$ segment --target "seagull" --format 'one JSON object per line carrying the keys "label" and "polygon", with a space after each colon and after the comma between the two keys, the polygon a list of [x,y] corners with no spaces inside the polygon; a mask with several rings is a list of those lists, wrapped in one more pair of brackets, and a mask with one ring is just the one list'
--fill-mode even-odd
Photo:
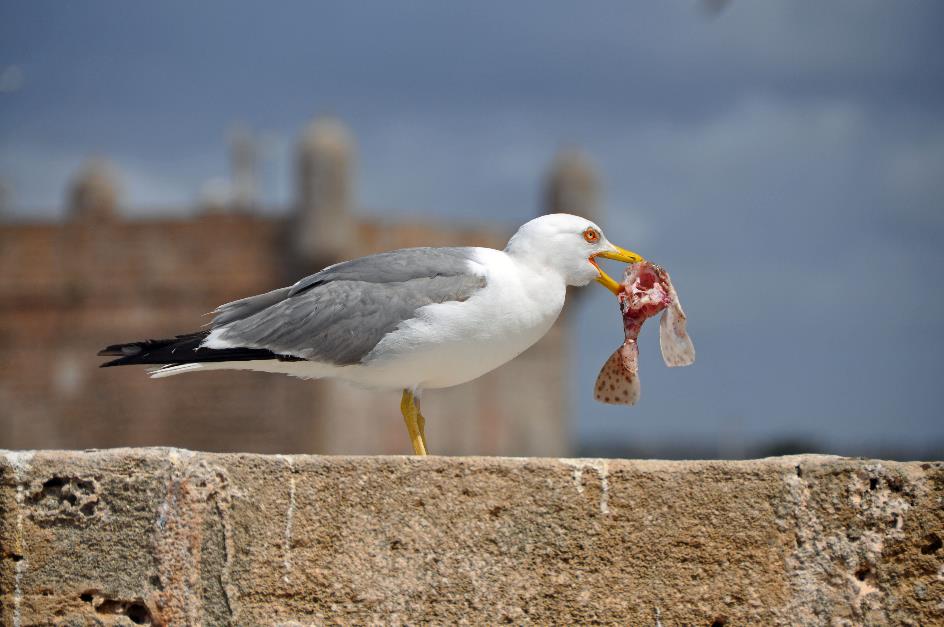
{"label": "seagull", "polygon": [[502,251],[484,247],[408,248],[366,256],[332,265],[287,287],[218,306],[207,329],[169,339],[139,341],[108,346],[98,355],[118,357],[101,367],[144,364],[161,366],[148,372],[153,379],[208,370],[251,370],[285,374],[305,379],[336,378],[369,388],[402,390],[401,410],[415,455],[427,455],[425,419],[420,410],[420,394],[425,390],[449,387],[471,381],[513,359],[544,336],[558,318],[564,304],[567,286],[583,286],[595,280],[617,295],[621,286],[598,266],[597,257],[632,263],[644,261],[640,255],[611,244],[595,222],[570,214],[549,214],[533,219],[519,228]]}

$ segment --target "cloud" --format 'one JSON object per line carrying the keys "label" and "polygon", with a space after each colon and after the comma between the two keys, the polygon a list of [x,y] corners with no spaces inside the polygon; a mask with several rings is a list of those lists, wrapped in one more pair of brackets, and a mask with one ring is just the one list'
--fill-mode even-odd
{"label": "cloud", "polygon": [[941,201],[944,197],[944,128],[936,128],[923,137],[910,142],[901,142],[888,148],[883,155],[885,175],[884,181],[888,198],[904,216],[920,225],[941,229],[944,225],[944,206]]}
{"label": "cloud", "polygon": [[10,65],[0,69],[0,94],[11,94],[20,90],[24,82],[25,74],[20,66],[16,65]]}

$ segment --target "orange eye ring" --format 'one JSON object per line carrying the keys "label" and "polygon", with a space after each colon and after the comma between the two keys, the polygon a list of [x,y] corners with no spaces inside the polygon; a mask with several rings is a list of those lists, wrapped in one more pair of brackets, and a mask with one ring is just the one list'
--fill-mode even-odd
{"label": "orange eye ring", "polygon": [[587,242],[592,244],[598,242],[600,239],[600,234],[597,230],[592,227],[589,227],[583,231],[583,237]]}

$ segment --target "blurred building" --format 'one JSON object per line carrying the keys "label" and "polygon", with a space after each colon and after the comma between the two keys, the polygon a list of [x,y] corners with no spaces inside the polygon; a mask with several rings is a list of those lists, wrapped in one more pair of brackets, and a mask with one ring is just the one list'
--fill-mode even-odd
{"label": "blurred building", "polygon": [[[140,367],[100,369],[96,350],[109,343],[190,332],[210,320],[204,315],[222,303],[282,286],[335,261],[401,247],[479,245],[503,248],[509,233],[485,227],[453,227],[425,220],[401,222],[359,218],[353,211],[354,147],[350,133],[338,121],[322,119],[307,127],[298,144],[294,209],[284,218],[255,211],[252,143],[243,131],[231,138],[234,191],[225,197],[216,196],[193,218],[124,219],[120,210],[120,180],[104,161],[92,162],[78,174],[68,193],[68,214],[62,223],[0,222],[0,448],[74,448],[146,445],[168,445],[214,451],[354,453],[406,453],[410,449],[399,411],[399,393],[365,391],[330,381],[304,381],[278,375],[248,372],[209,372],[151,381]],[[571,451],[568,422],[566,321],[561,322],[539,343],[513,362],[469,384],[427,393],[423,398],[431,451],[445,454],[563,455]],[[556,160],[545,182],[545,209],[594,214],[598,186],[592,169],[580,156],[569,152]]]}

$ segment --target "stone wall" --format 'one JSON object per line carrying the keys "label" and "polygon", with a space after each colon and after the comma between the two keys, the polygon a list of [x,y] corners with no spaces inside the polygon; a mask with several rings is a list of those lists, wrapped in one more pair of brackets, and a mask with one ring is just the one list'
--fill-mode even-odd
{"label": "stone wall", "polygon": [[274,456],[196,453],[173,449],[118,449],[81,452],[0,453],[0,622],[5,625],[186,624],[461,623],[533,623],[862,625],[944,624],[944,463],[902,463],[804,455],[742,462],[688,462],[549,459]]}
{"label": "stone wall", "polygon": [[[301,135],[296,156],[296,193],[287,214],[272,206],[262,211],[253,198],[252,143],[245,129],[233,129],[233,203],[212,201],[197,214],[184,207],[122,209],[118,169],[96,160],[81,170],[69,190],[67,220],[53,224],[0,220],[0,435],[0,448],[82,448],[90,446],[173,446],[222,451],[397,454],[411,452],[399,411],[399,393],[371,394],[331,380],[308,382],[277,375],[248,372],[210,372],[158,381],[148,380],[144,367],[100,369],[99,349],[114,343],[164,337],[200,330],[210,319],[205,314],[226,302],[283,287],[334,262],[399,248],[422,246],[483,246],[502,249],[513,231],[508,223],[442,221],[381,207],[357,211],[353,137],[338,120],[319,120]],[[463,386],[427,392],[422,401],[430,421],[429,446],[436,454],[563,455],[571,453],[567,375],[569,349],[566,314],[544,338],[512,362]],[[599,181],[590,162],[570,151],[555,161],[545,183],[543,211],[567,210],[598,218]]]}
{"label": "stone wall", "polygon": [[[284,219],[247,214],[204,214],[186,218],[115,221],[107,224],[0,224],[0,426],[0,449],[169,445],[222,451],[348,453],[407,453],[411,451],[399,410],[399,393],[374,393],[329,380],[315,382],[255,372],[211,372],[150,381],[142,367],[100,369],[99,349],[113,343],[198,331],[209,319],[205,314],[223,303],[286,285],[303,275],[285,275],[283,255]],[[423,400],[429,423],[430,450],[440,454],[496,454],[561,455],[569,452],[566,319],[562,319],[540,342],[511,363],[463,386],[427,392]],[[347,247],[350,258],[402,247],[476,245],[502,248],[509,234],[491,229],[424,222],[357,221],[355,241]]]}

